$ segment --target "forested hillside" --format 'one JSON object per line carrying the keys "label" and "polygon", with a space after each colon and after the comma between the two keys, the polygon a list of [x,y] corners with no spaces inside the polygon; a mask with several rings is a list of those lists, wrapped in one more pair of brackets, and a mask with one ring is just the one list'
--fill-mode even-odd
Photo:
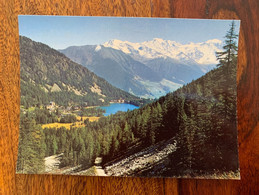
{"label": "forested hillside", "polygon": [[129,101],[133,100],[137,105],[140,101],[140,98],[134,96],[117,88],[114,87],[103,79],[91,72],[86,68],[72,61],[64,55],[48,46],[41,43],[35,42],[26,37],[20,36],[20,48],[21,70],[21,105],[27,107],[38,105],[47,104],[51,101],[55,101],[58,105],[62,105],[66,106],[70,103],[76,103],[78,104],[87,103],[87,105],[107,105],[110,100],[123,99]]}
{"label": "forested hillside", "polygon": [[[234,63],[229,67],[221,67],[211,71],[204,76],[197,80],[164,97],[161,97],[157,102],[147,105],[140,109],[125,113],[120,113],[106,117],[101,118],[98,122],[93,122],[85,121],[85,127],[81,128],[71,128],[69,132],[65,129],[48,129],[38,131],[42,138],[42,145],[41,150],[44,151],[44,156],[49,156],[54,154],[65,153],[60,166],[73,166],[82,164],[86,167],[92,166],[95,158],[99,156],[103,157],[103,163],[108,162],[118,157],[131,150],[132,153],[139,151],[151,145],[174,137],[177,142],[177,150],[168,157],[165,166],[164,171],[160,172],[163,176],[198,175],[227,172],[231,171],[236,172],[238,168],[236,109],[236,84],[235,80],[236,68]],[[152,175],[152,171],[144,175]],[[26,117],[22,120],[27,120]]]}
{"label": "forested hillside", "polygon": [[[239,172],[237,138],[236,85],[237,49],[235,41],[234,22],[226,36],[224,51],[216,53],[219,63],[217,68],[212,70],[200,78],[160,98],[156,101],[134,110],[110,115],[106,117],[100,117],[98,121],[91,122],[87,119],[83,121],[84,125],[80,127],[71,125],[69,130],[62,128],[42,128],[37,112],[21,113],[21,124],[17,171],[24,173],[44,173],[44,158],[55,154],[61,157],[59,166],[60,170],[67,168],[80,171],[85,170],[91,170],[97,157],[102,157],[102,163],[108,175],[129,176],[157,176],[184,177],[209,177],[239,178]],[[103,111],[94,109],[90,112],[98,113]],[[126,164],[132,160],[133,158],[135,164]],[[48,118],[55,120],[55,115]]]}

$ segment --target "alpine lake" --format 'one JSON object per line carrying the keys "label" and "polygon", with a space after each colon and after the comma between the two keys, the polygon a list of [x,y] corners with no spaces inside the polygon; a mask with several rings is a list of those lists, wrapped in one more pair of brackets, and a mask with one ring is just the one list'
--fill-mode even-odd
{"label": "alpine lake", "polygon": [[125,112],[129,110],[130,111],[138,108],[140,107],[131,104],[125,103],[110,103],[110,105],[108,106],[101,106],[100,108],[105,110],[104,116],[108,116],[112,114],[114,114],[120,111]]}

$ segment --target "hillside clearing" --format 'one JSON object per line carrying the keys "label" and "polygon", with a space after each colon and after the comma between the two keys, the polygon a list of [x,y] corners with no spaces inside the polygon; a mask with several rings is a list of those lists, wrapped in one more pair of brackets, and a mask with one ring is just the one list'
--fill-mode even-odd
{"label": "hillside clearing", "polygon": [[[89,119],[90,122],[98,121],[100,117],[82,117],[83,119],[82,121],[78,121],[74,123],[51,123],[42,125],[43,130],[45,128],[59,128],[64,127],[69,130],[71,126],[72,127],[84,127],[85,125],[83,121],[86,119]],[[81,117],[77,117],[78,120],[81,120]]]}

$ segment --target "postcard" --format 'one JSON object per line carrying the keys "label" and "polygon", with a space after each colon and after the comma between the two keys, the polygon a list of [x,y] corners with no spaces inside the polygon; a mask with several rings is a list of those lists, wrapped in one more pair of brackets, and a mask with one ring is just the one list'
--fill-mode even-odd
{"label": "postcard", "polygon": [[95,176],[106,176],[161,177],[219,179],[240,179],[237,138],[237,112],[236,100],[237,96],[236,79],[239,28],[240,20],[211,20],[189,19],[155,18],[98,17],[52,16],[32,16],[20,15],[19,19],[21,100],[20,105],[20,128],[17,167],[17,173],[26,174],[57,174]]}

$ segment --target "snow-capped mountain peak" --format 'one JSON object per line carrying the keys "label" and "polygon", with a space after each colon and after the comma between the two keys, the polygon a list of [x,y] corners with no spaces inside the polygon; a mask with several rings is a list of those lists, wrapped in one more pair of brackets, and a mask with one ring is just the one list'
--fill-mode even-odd
{"label": "snow-capped mountain peak", "polygon": [[159,38],[155,38],[154,37],[153,42],[161,43],[165,42],[163,39]]}
{"label": "snow-capped mountain peak", "polygon": [[195,62],[199,64],[204,65],[208,64],[209,65],[218,63],[215,54],[216,52],[221,51],[222,41],[217,39],[207,40],[209,41],[199,43],[195,43],[191,42],[187,44],[182,44],[175,41],[170,40],[166,40],[159,38],[154,38],[153,40],[147,41],[140,43],[135,43],[113,39],[103,44],[104,47],[110,47],[114,49],[120,50],[127,54],[131,55],[135,59],[144,62],[151,59],[160,58],[165,58],[169,57],[186,63],[191,63]]}
{"label": "snow-capped mountain peak", "polygon": [[114,49],[120,50],[127,54],[130,54],[131,53],[128,47],[128,43],[131,43],[127,41],[116,40],[118,39],[113,39],[109,41],[104,43],[103,46],[106,47],[110,47]]}

